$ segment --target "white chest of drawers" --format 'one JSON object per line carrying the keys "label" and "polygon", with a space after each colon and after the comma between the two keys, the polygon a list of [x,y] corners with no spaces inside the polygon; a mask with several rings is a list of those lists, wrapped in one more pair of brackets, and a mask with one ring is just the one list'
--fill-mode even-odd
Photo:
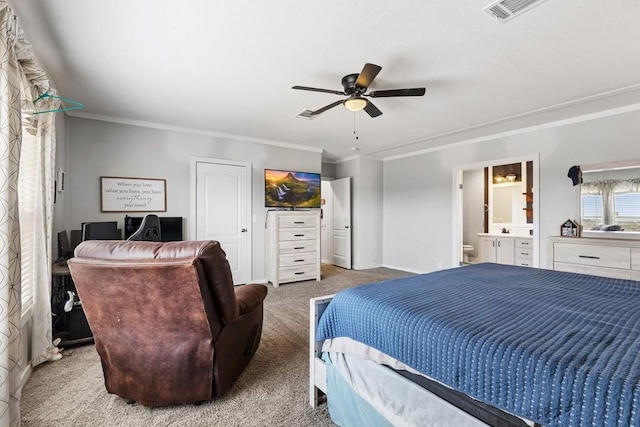
{"label": "white chest of drawers", "polygon": [[267,215],[267,280],[277,287],[282,283],[309,280],[321,280],[320,257],[320,214],[316,211],[269,211]]}
{"label": "white chest of drawers", "polygon": [[553,270],[573,272],[624,279],[640,280],[640,240],[614,239],[551,237],[550,242],[550,257]]}

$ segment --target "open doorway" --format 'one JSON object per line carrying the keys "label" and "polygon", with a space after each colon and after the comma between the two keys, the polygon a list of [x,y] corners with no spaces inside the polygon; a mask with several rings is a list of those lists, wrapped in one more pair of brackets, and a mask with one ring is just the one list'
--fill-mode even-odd
{"label": "open doorway", "polygon": [[352,259],[351,246],[352,242],[351,227],[351,198],[350,194],[351,182],[351,178],[348,177],[334,180],[321,182],[321,205],[322,209],[321,220],[321,262],[330,264],[348,269],[352,269]]}
{"label": "open doorway", "polygon": [[478,262],[495,262],[506,264],[528,266],[539,266],[539,209],[537,209],[539,196],[539,154],[513,158],[499,159],[455,167],[453,171],[453,203],[454,207],[453,236],[453,267]]}

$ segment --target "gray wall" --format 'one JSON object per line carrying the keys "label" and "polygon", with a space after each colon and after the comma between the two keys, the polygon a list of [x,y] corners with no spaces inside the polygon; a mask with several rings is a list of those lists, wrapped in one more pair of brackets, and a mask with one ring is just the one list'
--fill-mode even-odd
{"label": "gray wall", "polygon": [[321,174],[323,179],[335,179],[336,175],[336,165],[332,163],[322,163],[321,166]]}
{"label": "gray wall", "polygon": [[453,207],[452,170],[456,166],[539,153],[540,188],[533,190],[539,194],[539,202],[535,212],[540,215],[540,267],[547,267],[547,237],[558,234],[559,226],[566,218],[579,218],[578,196],[567,175],[570,166],[640,158],[640,112],[635,111],[614,116],[545,129],[420,155],[386,161],[384,167],[384,265],[419,272],[426,272],[453,265],[452,252],[452,229]]}
{"label": "gray wall", "polygon": [[383,176],[383,162],[363,157],[359,157],[336,164],[336,178],[352,177],[351,191],[352,209],[352,264],[354,269],[363,269],[377,267],[382,265],[382,248],[383,244],[382,233],[383,194],[382,190]]}
{"label": "gray wall", "polygon": [[253,224],[252,243],[252,281],[265,280],[265,218],[267,210],[264,206],[264,168],[285,169],[319,173],[321,169],[321,153],[235,140],[227,140],[212,136],[179,132],[72,117],[68,121],[68,203],[67,226],[71,229],[79,229],[82,222],[97,221],[118,221],[119,227],[123,226],[124,213],[100,213],[100,176],[110,176],[156,178],[166,179],[167,191],[167,211],[160,216],[181,216],[185,218],[184,231],[185,239],[189,238],[191,220],[191,157],[195,156],[237,161],[252,162],[252,214],[258,218]]}

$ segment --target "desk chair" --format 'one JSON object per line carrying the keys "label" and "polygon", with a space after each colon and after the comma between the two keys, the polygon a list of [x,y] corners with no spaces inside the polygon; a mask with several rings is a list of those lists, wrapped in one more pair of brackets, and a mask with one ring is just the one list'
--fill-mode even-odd
{"label": "desk chair", "polygon": [[160,220],[158,216],[153,214],[145,215],[138,230],[131,235],[127,240],[130,241],[148,241],[161,242],[161,231]]}

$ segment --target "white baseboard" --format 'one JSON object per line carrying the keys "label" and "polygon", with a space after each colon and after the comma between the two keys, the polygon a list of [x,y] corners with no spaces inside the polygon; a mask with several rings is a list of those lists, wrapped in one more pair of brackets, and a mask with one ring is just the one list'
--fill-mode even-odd
{"label": "white baseboard", "polygon": [[370,269],[383,267],[383,265],[382,264],[378,264],[376,265],[363,267],[359,266],[353,266],[351,267],[355,270],[365,270]]}
{"label": "white baseboard", "polygon": [[416,274],[423,274],[431,272],[429,271],[422,271],[411,269],[404,267],[395,266],[386,264],[383,264],[382,267],[388,268],[396,270],[403,271]]}
{"label": "white baseboard", "polygon": [[268,282],[265,277],[261,279],[252,279],[246,283],[249,284],[264,284],[264,285],[268,284]]}
{"label": "white baseboard", "polygon": [[30,362],[22,371],[20,375],[20,388],[21,388],[25,385],[33,370],[33,369]]}

